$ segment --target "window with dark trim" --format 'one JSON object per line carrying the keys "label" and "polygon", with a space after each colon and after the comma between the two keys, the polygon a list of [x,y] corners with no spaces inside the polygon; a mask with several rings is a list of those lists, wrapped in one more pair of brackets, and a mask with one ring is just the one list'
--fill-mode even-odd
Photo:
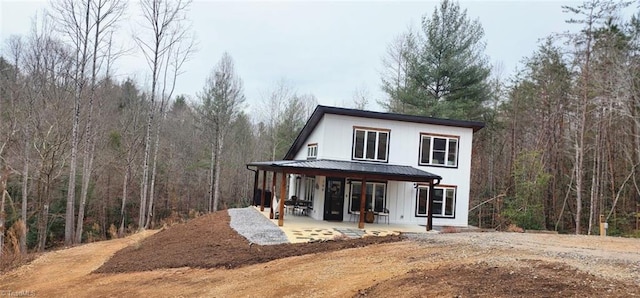
{"label": "window with dark trim", "polygon": [[[383,212],[386,207],[386,183],[380,182],[367,182],[365,187],[366,189],[366,193],[365,210],[371,210],[375,212]],[[349,211],[359,211],[360,209],[361,192],[362,182],[360,181],[351,181],[350,190]]]}
{"label": "window with dark trim", "polygon": [[315,177],[305,177],[305,194],[303,198],[303,199],[311,202],[310,206],[310,209],[313,209],[313,205],[315,189]]}
{"label": "window with dark trim", "polygon": [[355,127],[353,135],[353,150],[352,159],[357,160],[377,161],[384,162],[388,162],[388,156],[389,138],[390,130],[380,130]]}
{"label": "window with dark trim", "polygon": [[445,136],[425,134],[421,134],[420,139],[420,156],[419,165],[430,165],[448,167],[458,167],[458,149],[459,137],[453,136]]}
{"label": "window with dark trim", "polygon": [[[433,217],[438,217],[455,218],[455,208],[457,187],[453,186],[436,186],[434,188],[433,209],[431,213]],[[418,186],[416,204],[416,216],[423,217],[427,217],[428,202],[429,190],[429,186]]]}
{"label": "window with dark trim", "polygon": [[307,148],[307,159],[315,159],[317,158],[318,144],[316,143],[312,144],[309,144]]}

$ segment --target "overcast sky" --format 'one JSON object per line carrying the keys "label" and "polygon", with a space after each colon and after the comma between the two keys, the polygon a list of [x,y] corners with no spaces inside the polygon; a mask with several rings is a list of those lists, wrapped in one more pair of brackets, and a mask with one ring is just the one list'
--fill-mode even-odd
{"label": "overcast sky", "polygon": [[[285,78],[297,92],[314,94],[322,105],[350,105],[356,89],[366,89],[371,99],[369,109],[380,110],[375,101],[385,96],[380,90],[380,74],[383,70],[381,60],[389,43],[410,26],[418,29],[421,17],[432,12],[438,1],[421,1],[403,2],[391,1],[315,2],[306,1],[286,2],[267,1],[259,2],[194,0],[189,14],[197,40],[198,50],[184,67],[185,72],[178,80],[177,92],[194,97],[202,88],[206,78],[223,53],[228,51],[235,61],[237,72],[243,80],[248,102],[252,109],[277,82]],[[561,5],[577,5],[577,1],[505,1],[460,1],[461,6],[467,9],[469,18],[479,19],[485,31],[486,53],[493,64],[501,64],[503,77],[511,76],[523,57],[530,56],[537,47],[539,40],[553,33],[575,28],[565,23],[568,16],[562,12]],[[0,41],[12,34],[28,35],[32,17],[40,10],[48,6],[47,1],[25,0],[0,0]],[[116,69],[119,78],[133,77],[143,85],[148,85],[148,68],[139,56],[119,60]],[[138,1],[130,1],[128,15],[119,32],[122,41],[132,48],[131,34],[134,30]]]}

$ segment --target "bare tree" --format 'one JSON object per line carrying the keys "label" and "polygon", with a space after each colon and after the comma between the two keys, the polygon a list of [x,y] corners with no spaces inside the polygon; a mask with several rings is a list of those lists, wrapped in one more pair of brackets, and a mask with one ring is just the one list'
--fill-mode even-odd
{"label": "bare tree", "polygon": [[[70,177],[67,201],[67,212],[65,224],[65,243],[68,245],[72,243],[80,243],[82,239],[84,216],[90,178],[92,169],[95,137],[92,125],[97,78],[105,56],[106,50],[112,43],[107,38],[110,31],[114,30],[126,6],[126,2],[122,0],[84,0],[80,2],[73,0],[60,0],[53,3],[54,16],[59,25],[58,28],[74,46],[76,55],[76,92],[74,110],[72,137],[72,152],[70,164]],[[86,95],[88,99],[84,131],[83,162],[80,201],[75,234],[72,238],[74,217],[73,213],[75,198],[77,153],[79,145],[79,129],[81,113],[81,101]],[[87,82],[89,86],[88,94],[84,94]],[[106,60],[106,64],[112,63]],[[90,74],[86,73],[89,68]]]}
{"label": "bare tree", "polygon": [[[24,150],[23,155],[22,187],[21,208],[21,223],[23,226],[20,230],[24,232],[19,235],[20,251],[23,255],[27,252],[26,237],[28,231],[27,228],[28,182],[29,176],[29,160],[31,136],[31,130],[30,126],[33,106],[33,96],[27,96],[26,105],[21,105],[19,117],[23,119],[20,126],[23,133]],[[25,88],[24,84],[18,82],[20,78],[19,70],[22,63],[25,47],[24,43],[20,36],[12,36],[7,41],[7,46],[13,62],[13,68],[15,72],[12,79],[13,83],[12,85],[11,96],[14,100],[21,97]],[[18,111],[13,111],[17,114]]]}
{"label": "bare tree", "polygon": [[26,43],[22,69],[24,70],[27,87],[25,93],[28,103],[33,103],[32,116],[30,120],[30,148],[34,150],[35,159],[33,163],[38,165],[33,176],[35,193],[33,202],[36,216],[37,241],[36,248],[39,252],[44,250],[49,235],[48,230],[49,226],[50,208],[57,194],[56,189],[62,187],[60,178],[65,170],[69,152],[70,124],[68,120],[73,117],[73,108],[76,84],[75,80],[74,53],[60,41],[51,37],[52,26],[47,17],[40,20],[34,20],[31,33]]}
{"label": "bare tree", "polygon": [[212,163],[211,168],[212,194],[209,199],[209,211],[217,212],[220,199],[220,176],[224,141],[230,126],[240,113],[245,99],[243,92],[243,85],[241,79],[236,75],[232,58],[228,53],[224,53],[222,57],[207,80],[206,84],[203,91],[199,96],[202,101],[202,114],[206,118],[205,122],[210,123],[213,130],[213,138],[211,156]]}
{"label": "bare tree", "polygon": [[353,102],[354,108],[362,110],[366,109],[370,101],[370,94],[366,87],[365,86],[361,86],[361,87],[356,88],[353,94]]}
{"label": "bare tree", "polygon": [[134,83],[129,79],[122,84],[122,93],[123,103],[119,104],[123,107],[119,123],[119,131],[121,131],[122,141],[122,148],[119,148],[119,157],[124,161],[123,170],[122,198],[120,214],[120,223],[118,231],[118,236],[123,237],[125,230],[126,212],[126,208],[129,192],[128,188],[132,175],[132,170],[137,151],[141,144],[141,135],[136,131],[142,127],[143,106],[139,92]]}
{"label": "bare tree", "polygon": [[62,0],[52,3],[55,14],[55,18],[59,25],[55,27],[70,39],[69,40],[74,46],[75,55],[74,68],[75,95],[73,108],[71,146],[71,157],[69,167],[69,181],[67,195],[65,222],[65,245],[71,245],[74,241],[75,197],[77,158],[79,139],[80,116],[81,100],[86,82],[86,67],[89,61],[89,35],[92,30],[90,20],[91,0],[86,0],[86,2],[79,2],[71,0]]}
{"label": "bare tree", "polygon": [[286,79],[281,79],[275,83],[273,89],[262,95],[262,101],[257,112],[259,125],[258,130],[262,136],[258,137],[267,141],[265,145],[269,150],[267,156],[261,151],[257,157],[260,159],[270,158],[272,160],[283,158],[292,143],[308,117],[312,114],[318,103],[317,98],[312,94],[298,94]]}
{"label": "bare tree", "polygon": [[96,133],[94,132],[92,120],[97,84],[98,74],[101,70],[101,66],[106,64],[107,70],[114,61],[109,59],[115,57],[111,52],[112,44],[112,34],[113,30],[117,29],[117,23],[125,11],[127,2],[122,0],[97,0],[92,8],[92,16],[95,24],[93,42],[93,52],[92,59],[88,114],[85,129],[85,140],[83,166],[83,177],[79,209],[78,214],[76,236],[76,243],[80,243],[82,239],[83,223],[90,179],[92,171],[95,151],[95,141]]}
{"label": "bare tree", "polygon": [[[147,198],[149,187],[149,165],[152,142],[151,133],[154,124],[159,125],[154,120],[158,109],[156,101],[159,94],[164,88],[160,77],[167,66],[168,56],[171,56],[172,50],[183,53],[188,56],[189,51],[177,51],[181,43],[192,44],[189,29],[186,25],[186,12],[191,2],[179,0],[175,1],[161,0],[142,0],[141,5],[144,21],[143,28],[152,32],[150,37],[143,34],[136,34],[135,40],[144,55],[151,72],[150,108],[147,119],[141,188],[140,211],[138,224],[140,229],[145,227],[147,215]],[[185,48],[191,49],[192,45]],[[177,68],[174,74],[178,73]]]}
{"label": "bare tree", "polygon": [[111,36],[111,31],[116,29],[117,23],[122,15],[126,7],[126,2],[121,0],[96,0],[90,7],[90,11],[89,16],[91,20],[93,29],[93,40],[90,40],[92,48],[91,63],[91,71],[87,118],[84,131],[85,143],[83,150],[83,165],[81,194],[77,220],[75,238],[75,243],[80,243],[82,239],[84,217],[90,179],[92,170],[95,150],[95,133],[92,126],[92,121],[94,105],[94,100],[96,96],[97,80],[100,69],[103,64],[110,65],[114,61],[103,61],[110,56],[105,56],[111,46],[111,40],[107,39],[107,35]]}
{"label": "bare tree", "polygon": [[295,96],[295,92],[288,82],[284,79],[280,79],[276,84],[276,87],[267,94],[263,96],[263,106],[259,108],[262,120],[266,125],[269,143],[270,154],[269,158],[274,161],[279,152],[279,148],[283,147],[282,143],[278,138],[276,131],[276,128],[280,122],[286,103]]}
{"label": "bare tree", "polygon": [[[585,156],[588,149],[587,135],[590,123],[589,119],[591,114],[590,105],[592,102],[592,73],[591,73],[594,42],[597,27],[605,20],[610,17],[621,7],[628,4],[609,1],[592,0],[584,3],[576,7],[567,6],[563,6],[564,11],[583,17],[580,19],[569,19],[567,23],[580,24],[584,27],[580,33],[570,37],[575,46],[576,51],[575,55],[576,63],[581,76],[578,90],[579,94],[576,94],[575,110],[574,117],[574,155],[576,190],[575,233],[580,234],[582,229],[581,228],[583,201],[583,194],[585,187],[586,168],[585,167]],[[590,219],[594,211],[593,206],[594,203],[592,199],[590,203]],[[592,193],[592,197],[596,197],[595,188]]]}
{"label": "bare tree", "polygon": [[163,129],[163,125],[167,115],[167,105],[171,100],[175,90],[176,82],[183,64],[186,62],[193,50],[193,39],[189,38],[185,38],[180,42],[169,48],[166,57],[166,63],[163,70],[162,85],[162,89],[160,92],[161,99],[159,111],[160,119],[157,120],[156,127],[155,144],[153,156],[152,174],[150,183],[148,212],[145,224],[145,228],[149,228],[153,217],[153,207],[155,196],[155,187],[157,170],[158,156],[158,152],[160,145],[160,133]]}
{"label": "bare tree", "polygon": [[409,28],[407,32],[396,37],[387,47],[386,53],[382,60],[384,70],[381,74],[382,78],[382,88],[388,96],[386,100],[377,102],[390,112],[407,113],[409,108],[402,100],[409,87],[410,54],[417,52],[417,39],[416,34],[412,28]]}

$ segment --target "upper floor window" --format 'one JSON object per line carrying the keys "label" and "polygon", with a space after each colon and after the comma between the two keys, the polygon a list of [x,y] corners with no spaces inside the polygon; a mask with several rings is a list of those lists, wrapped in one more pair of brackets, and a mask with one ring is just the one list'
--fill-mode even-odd
{"label": "upper floor window", "polygon": [[353,148],[353,153],[352,158],[356,160],[363,160],[387,162],[388,158],[389,136],[390,130],[375,129],[367,128],[362,128],[354,127]]}
{"label": "upper floor window", "polygon": [[458,149],[459,137],[453,136],[445,136],[437,135],[421,134],[420,153],[420,165],[434,165],[448,167],[457,167],[458,163]]}
{"label": "upper floor window", "polygon": [[309,144],[307,148],[307,159],[315,159],[317,158],[318,144],[316,143],[312,144]]}
{"label": "upper floor window", "polygon": [[[456,192],[457,188],[454,186],[435,186],[434,191],[432,216],[437,217],[455,217],[455,210]],[[416,216],[426,216],[427,214],[428,206],[429,186],[418,186],[416,212]]]}

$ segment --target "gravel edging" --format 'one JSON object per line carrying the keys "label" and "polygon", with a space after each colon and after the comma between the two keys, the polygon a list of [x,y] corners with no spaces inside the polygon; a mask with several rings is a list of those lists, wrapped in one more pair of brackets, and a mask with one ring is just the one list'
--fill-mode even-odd
{"label": "gravel edging", "polygon": [[282,230],[253,207],[248,207],[244,208],[240,208],[228,209],[228,213],[230,217],[230,227],[244,237],[250,242],[261,245],[271,245],[289,243],[286,235]]}

